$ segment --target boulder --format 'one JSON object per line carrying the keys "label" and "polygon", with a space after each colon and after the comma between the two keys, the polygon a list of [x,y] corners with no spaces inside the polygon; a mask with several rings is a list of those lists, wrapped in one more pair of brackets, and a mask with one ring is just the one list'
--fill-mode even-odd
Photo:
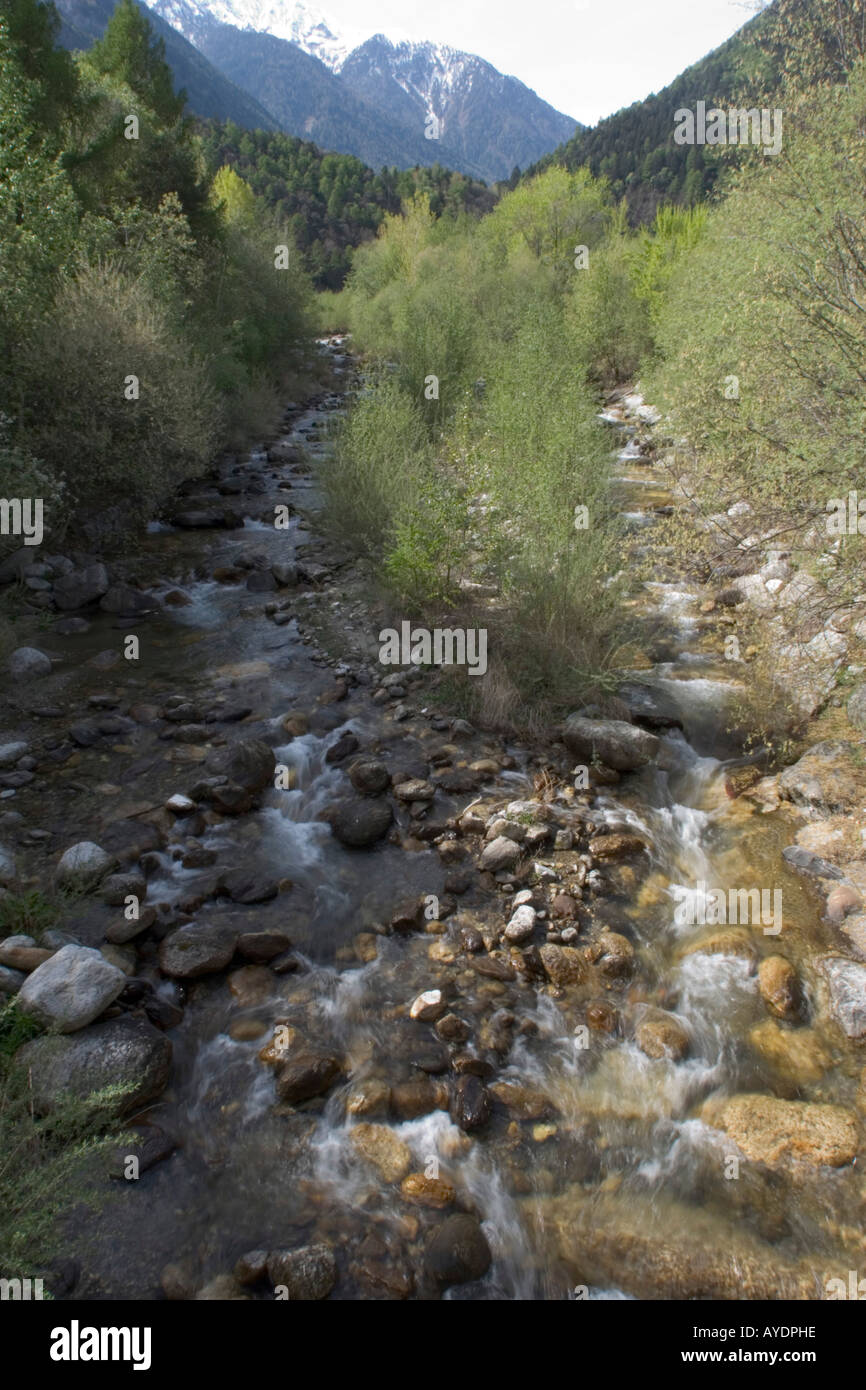
{"label": "boulder", "polygon": [[759,991],[769,1012],[779,1019],[791,1019],[796,1017],[801,1008],[801,991],[797,974],[790,962],[780,955],[771,955],[762,960],[758,972]]}
{"label": "boulder", "polygon": [[114,865],[114,858],[100,846],[91,841],[83,841],[75,844],[65,851],[58,864],[56,874],[58,884],[62,887],[80,891],[95,887],[107,875]]}
{"label": "boulder", "polygon": [[36,968],[28,977],[18,994],[19,1005],[22,1011],[54,1031],[65,1034],[79,1031],[97,1018],[117,997],[126,986],[126,976],[120,969],[108,962],[98,950],[70,943],[63,947]]}
{"label": "boulder", "polygon": [[440,1285],[447,1286],[479,1279],[487,1272],[491,1263],[491,1251],[477,1218],[466,1214],[456,1214],[447,1218],[428,1238],[424,1253],[424,1262],[427,1273]]}
{"label": "boulder", "polygon": [[357,1152],[378,1171],[383,1180],[389,1183],[401,1182],[409,1172],[411,1165],[411,1156],[409,1148],[388,1126],[363,1122],[351,1128],[349,1137]]}
{"label": "boulder", "polygon": [[480,862],[481,868],[493,872],[514,867],[520,858],[522,851],[520,843],[502,834],[486,845],[482,853]]}
{"label": "boulder", "polygon": [[840,1106],[783,1100],[765,1094],[741,1094],[724,1102],[717,1116],[710,1109],[707,1122],[725,1131],[750,1160],[773,1166],[787,1159],[795,1159],[815,1165],[838,1167],[850,1164],[857,1155],[859,1139],[856,1120],[852,1112]]}
{"label": "boulder", "polygon": [[681,1061],[689,1052],[690,1040],[688,1031],[681,1020],[672,1015],[659,1012],[653,1012],[642,1018],[635,1031],[635,1040],[638,1046],[645,1055],[653,1059],[667,1058],[676,1062]]}
{"label": "boulder", "polygon": [[259,739],[250,738],[243,740],[232,747],[227,754],[222,769],[231,783],[249,792],[259,792],[269,785],[274,786],[276,761],[273,749],[266,743]]}
{"label": "boulder", "polygon": [[326,1093],[343,1072],[342,1064],[337,1057],[311,1048],[306,1048],[299,1051],[279,1067],[276,1076],[276,1089],[279,1100],[294,1105]]}
{"label": "boulder", "polygon": [[7,668],[11,677],[17,681],[35,679],[47,676],[51,673],[52,666],[50,657],[39,649],[28,647],[22,647],[14,650],[9,658]]}
{"label": "boulder", "polygon": [[858,1040],[866,1036],[866,966],[845,957],[825,956],[819,963],[819,968],[829,987],[831,1014],[848,1037]]}
{"label": "boulder", "polygon": [[84,1098],[109,1086],[118,1085],[128,1089],[121,1102],[121,1108],[130,1114],[157,1099],[167,1084],[171,1066],[172,1046],[166,1036],[146,1021],[126,1015],[66,1036],[48,1035],[27,1043],[15,1054],[17,1062],[30,1071],[34,1104],[39,1113],[48,1113],[68,1095]]}
{"label": "boulder", "polygon": [[384,764],[370,759],[361,759],[352,764],[349,770],[349,777],[354,789],[362,795],[369,796],[379,795],[387,789],[391,781],[391,776]]}
{"label": "boulder", "polygon": [[227,925],[210,923],[184,925],[166,937],[160,944],[159,958],[160,968],[165,975],[175,978],[192,979],[224,969],[230,962],[234,954],[238,936],[237,931]]}
{"label": "boulder", "polygon": [[333,833],[341,843],[349,847],[367,847],[382,839],[390,828],[393,818],[392,808],[387,801],[369,798],[362,799],[358,798],[343,803],[332,813],[331,822]]}
{"label": "boulder", "polygon": [[53,599],[57,608],[64,611],[69,611],[84,607],[99,600],[107,591],[109,586],[109,578],[107,568],[99,562],[82,568],[72,570],[55,580],[53,588]]}
{"label": "boulder", "polygon": [[267,1259],[267,1273],[271,1282],[285,1299],[300,1301],[320,1301],[328,1297],[337,1282],[338,1273],[336,1261],[332,1249],[324,1244],[315,1244],[295,1250],[277,1250],[269,1253]]}
{"label": "boulder", "polygon": [[659,749],[659,741],[656,736],[636,726],[620,720],[595,720],[572,714],[567,720],[562,732],[562,739],[571,754],[587,765],[597,761],[619,772],[628,772],[638,770],[653,761]]}

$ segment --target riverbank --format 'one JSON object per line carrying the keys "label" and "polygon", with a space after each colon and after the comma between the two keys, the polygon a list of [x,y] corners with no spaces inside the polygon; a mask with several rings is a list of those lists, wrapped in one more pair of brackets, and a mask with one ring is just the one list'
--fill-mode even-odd
{"label": "riverbank", "polygon": [[[40,1108],[61,1090],[126,1081],[139,1177],[117,1156],[96,1224],[70,1210],[63,1224],[70,1264],[51,1292],[69,1298],[434,1298],[565,1298],[575,1288],[647,1298],[821,1297],[825,1273],[842,1273],[862,1259],[862,997],[855,931],[865,887],[832,818],[854,814],[861,787],[854,753],[815,754],[770,779],[744,753],[722,712],[736,696],[737,674],[723,654],[727,612],[703,586],[666,573],[651,532],[673,502],[649,445],[646,406],[620,399],[607,412],[634,565],[651,566],[630,600],[649,625],[644,653],[610,706],[574,712],[561,729],[531,743],[474,726],[446,704],[436,673],[384,671],[378,660],[381,609],[345,550],[318,534],[319,480],[352,365],[341,339],[328,340],[333,386],[312,404],[290,408],[280,437],[190,488],[169,521],[151,529],[136,563],[142,589],[53,618],[42,644],[51,668],[8,691],[4,739],[13,781],[0,824],[10,888],[54,894],[59,875],[78,890],[34,941],[0,943],[4,985],[61,1029],[22,1048]],[[675,919],[676,890],[781,891],[781,923]],[[791,845],[836,862],[838,876],[785,852]],[[130,636],[140,638],[137,661],[123,656]]]}

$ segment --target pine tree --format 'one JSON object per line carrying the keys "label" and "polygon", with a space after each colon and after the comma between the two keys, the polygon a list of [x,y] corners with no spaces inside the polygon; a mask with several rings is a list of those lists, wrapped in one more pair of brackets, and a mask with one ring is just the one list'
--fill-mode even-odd
{"label": "pine tree", "polygon": [[97,73],[117,79],[132,89],[155,115],[167,125],[174,124],[182,114],[186,98],[185,91],[175,94],[171,69],[165,60],[165,47],[163,39],[154,36],[151,25],[134,0],[120,0],[101,39],[93,45],[88,55],[89,64]]}

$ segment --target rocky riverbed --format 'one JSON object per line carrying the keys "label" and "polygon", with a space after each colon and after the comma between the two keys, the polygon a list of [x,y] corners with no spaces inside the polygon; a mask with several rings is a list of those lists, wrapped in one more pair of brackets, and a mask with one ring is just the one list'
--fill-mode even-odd
{"label": "rocky riverbed", "polygon": [[[826,1279],[862,1266],[866,913],[862,699],[828,709],[826,736],[773,776],[738,747],[723,714],[741,679],[722,655],[729,608],[713,591],[655,570],[631,600],[654,621],[647,657],[604,705],[580,709],[533,746],[481,730],[446,709],[433,671],[384,671],[376,659],[380,614],[348,552],[321,535],[317,478],[327,463],[329,422],[344,409],[353,367],[343,339],[322,342],[332,379],[317,400],[288,408],[281,436],[244,457],[225,457],[152,526],[138,554],[108,569],[99,557],[18,552],[0,573],[18,586],[26,640],[10,657],[0,755],[0,874],[9,894],[38,890],[57,906],[57,920],[0,941],[0,986],[46,1029],[21,1049],[41,1111],[63,1094],[121,1082],[137,1143],[101,1172],[100,1220],[70,1209],[54,1296],[90,1299],[449,1298],[821,1298]],[[618,397],[606,413],[635,558],[652,555],[652,522],[674,503],[652,443],[653,414],[638,397]],[[781,892],[780,922],[677,921],[675,902],[697,886]]]}

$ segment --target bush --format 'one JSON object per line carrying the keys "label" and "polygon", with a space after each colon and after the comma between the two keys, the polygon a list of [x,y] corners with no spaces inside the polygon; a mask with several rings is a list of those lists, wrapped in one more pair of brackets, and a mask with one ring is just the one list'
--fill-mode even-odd
{"label": "bush", "polygon": [[[152,302],[143,284],[110,267],[88,267],[61,291],[50,320],[27,343],[21,366],[28,385],[21,421],[29,445],[64,483],[67,522],[78,521],[92,541],[114,539],[144,521],[179,480],[203,470],[219,438],[222,416],[205,365],[185,342],[173,336],[163,310]],[[138,377],[140,398],[127,400],[128,377]]]}

